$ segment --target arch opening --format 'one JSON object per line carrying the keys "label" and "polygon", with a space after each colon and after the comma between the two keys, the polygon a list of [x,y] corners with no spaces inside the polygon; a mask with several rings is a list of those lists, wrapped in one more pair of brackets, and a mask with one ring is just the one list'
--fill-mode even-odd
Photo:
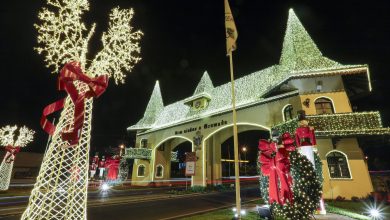
{"label": "arch opening", "polygon": [[[234,174],[234,160],[232,123],[215,131],[207,136],[203,141],[202,150],[203,166],[202,173],[203,185],[216,185],[230,182],[229,171],[232,177]],[[250,158],[246,167],[242,166],[243,173],[247,168],[249,163],[253,168],[253,164],[257,164],[257,143],[260,138],[268,138],[269,134],[270,128],[261,125],[250,123],[237,123],[239,148],[241,144],[241,151],[240,155],[244,161],[245,157]],[[244,152],[243,148],[246,143],[246,152]],[[249,156],[249,150],[251,153]]]}
{"label": "arch opening", "polygon": [[192,141],[187,138],[179,136],[173,136],[162,141],[154,147],[152,154],[153,154],[152,177],[152,182],[157,186],[176,185],[185,184],[184,180],[185,181],[190,181],[190,178],[185,178],[184,174],[185,164],[184,166],[185,152],[192,152]]}

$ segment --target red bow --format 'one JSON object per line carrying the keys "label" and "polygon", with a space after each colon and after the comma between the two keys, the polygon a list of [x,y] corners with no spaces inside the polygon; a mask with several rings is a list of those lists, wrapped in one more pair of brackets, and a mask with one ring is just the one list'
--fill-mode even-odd
{"label": "red bow", "polygon": [[[74,105],[74,117],[73,128],[74,129],[70,128],[71,131],[63,131],[61,134],[63,141],[69,141],[71,146],[77,144],[81,134],[81,129],[83,125],[84,121],[84,114],[85,110],[84,105],[84,99],[94,97],[98,97],[104,92],[108,85],[108,79],[107,75],[102,75],[98,77],[92,78],[89,77],[83,73],[79,63],[77,61],[68,63],[61,69],[58,81],[58,89],[66,91],[70,97]],[[44,108],[40,123],[42,127],[48,134],[53,135],[55,131],[56,126],[51,123],[46,117],[51,114],[62,109],[65,103],[65,98],[48,105]],[[79,93],[74,84],[75,80],[78,80],[85,83],[89,86],[89,90],[87,92]]]}
{"label": "red bow", "polygon": [[7,151],[6,155],[4,159],[6,163],[11,163],[15,158],[17,153],[20,152],[20,147],[6,146],[5,149]]}
{"label": "red bow", "polygon": [[[293,194],[291,188],[292,183],[292,179],[290,173],[290,163],[288,157],[288,152],[295,149],[292,144],[287,143],[283,148],[279,148],[275,142],[269,142],[263,139],[259,141],[259,145],[258,147],[261,152],[259,159],[261,166],[261,171],[265,176],[269,176],[269,201],[271,205],[274,201],[280,204],[285,204],[287,200],[291,203],[293,202]],[[278,188],[280,184],[280,191]]]}

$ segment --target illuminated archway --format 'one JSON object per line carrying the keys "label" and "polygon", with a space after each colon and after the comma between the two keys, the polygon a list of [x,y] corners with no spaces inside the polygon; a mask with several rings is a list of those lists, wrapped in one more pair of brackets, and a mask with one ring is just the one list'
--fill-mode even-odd
{"label": "illuminated archway", "polygon": [[[217,129],[209,134],[203,139],[202,144],[202,185],[205,186],[207,185],[206,180],[207,171],[206,170],[207,166],[206,161],[206,151],[205,147],[206,141],[207,141],[216,134],[226,129],[233,127],[233,124],[229,124],[224,126]],[[270,132],[271,128],[270,128],[266,126],[254,123],[246,122],[238,122],[237,125],[238,129],[238,133],[251,130],[261,130]],[[227,138],[225,140],[229,138],[234,134],[232,132],[231,135]],[[246,128],[243,127],[246,126]]]}
{"label": "illuminated archway", "polygon": [[[162,140],[155,145],[152,150],[152,160],[151,175],[151,179],[152,183],[156,179],[156,175],[155,173],[157,161],[156,160],[156,155],[159,148],[163,147],[165,143],[169,141],[174,139],[178,139],[179,140],[172,149],[172,150],[181,144],[188,141],[191,145],[191,149],[193,150],[194,149],[193,142],[192,140],[184,136],[174,135],[175,136],[171,136]],[[170,161],[169,162],[170,164]]]}

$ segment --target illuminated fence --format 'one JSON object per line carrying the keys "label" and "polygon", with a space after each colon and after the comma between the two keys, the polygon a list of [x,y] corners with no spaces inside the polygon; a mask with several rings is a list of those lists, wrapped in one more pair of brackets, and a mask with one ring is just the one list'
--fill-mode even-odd
{"label": "illuminated fence", "polygon": [[152,151],[151,149],[143,148],[126,148],[124,157],[128,158],[129,159],[145,159],[149,160],[151,159]]}
{"label": "illuminated fence", "polygon": [[[150,160],[152,156],[152,151],[151,149],[143,148],[126,148],[125,150],[125,154],[123,157],[130,159],[145,159]],[[179,162],[178,155],[178,151],[174,152],[171,152],[171,161],[174,162]]]}
{"label": "illuminated fence", "polygon": [[[390,128],[383,128],[381,118],[379,112],[360,112],[358,113],[345,113],[335,114],[313,115],[309,115],[307,116],[309,123],[309,125],[314,127],[316,131],[316,136],[322,137],[337,136],[344,136],[367,135],[390,135]],[[298,125],[298,121],[296,118],[276,125],[273,127],[282,132],[289,132],[293,135]]]}
{"label": "illuminated fence", "polygon": [[179,162],[178,155],[178,151],[174,152],[171,152],[171,161],[174,162]]}

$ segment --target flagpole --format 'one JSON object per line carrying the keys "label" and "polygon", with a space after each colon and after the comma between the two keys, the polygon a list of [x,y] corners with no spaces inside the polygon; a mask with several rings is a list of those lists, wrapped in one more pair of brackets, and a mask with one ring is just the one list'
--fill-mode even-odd
{"label": "flagpole", "polygon": [[241,219],[241,208],[240,187],[240,176],[239,172],[238,147],[238,140],[237,119],[236,109],[235,98],[235,83],[234,79],[233,66],[232,52],[231,50],[229,54],[230,68],[231,83],[232,103],[233,125],[234,150],[235,175],[236,195],[236,203],[237,215],[238,215],[237,219]]}

